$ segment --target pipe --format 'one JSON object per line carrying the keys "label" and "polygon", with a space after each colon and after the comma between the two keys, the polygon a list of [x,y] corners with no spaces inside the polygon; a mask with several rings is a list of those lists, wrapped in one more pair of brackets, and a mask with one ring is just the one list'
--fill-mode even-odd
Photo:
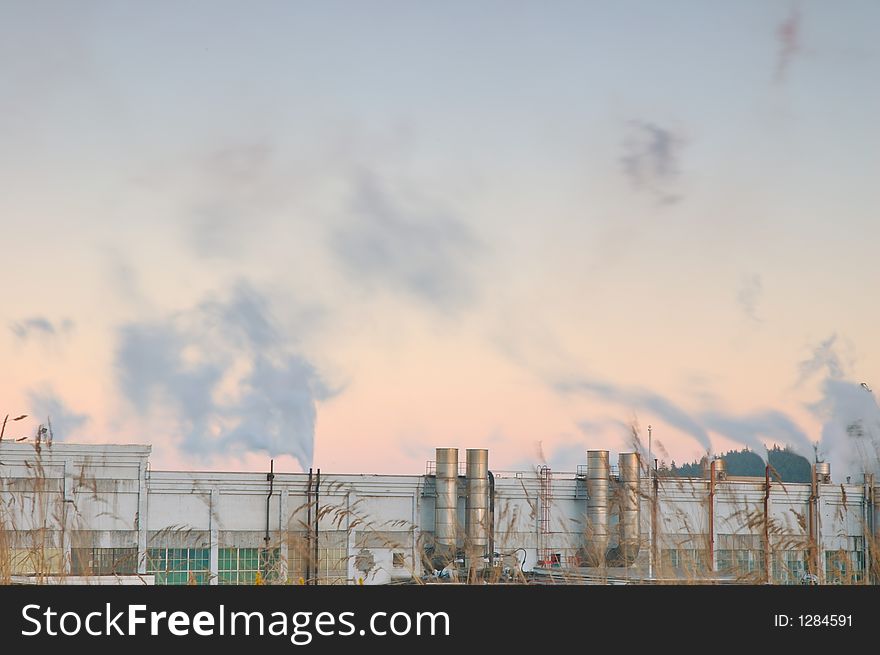
{"label": "pipe", "polygon": [[640,551],[639,483],[640,479],[640,457],[638,453],[621,453],[618,458],[619,478],[618,498],[619,534],[618,545],[607,550],[605,557],[608,566],[617,566],[628,567],[634,563]]}
{"label": "pipe", "polygon": [[610,472],[609,467],[608,450],[587,451],[587,490],[588,494],[586,524],[586,532],[588,543],[585,550],[588,566],[601,567],[606,566],[605,557],[608,539],[608,516],[609,482]]}
{"label": "pipe", "polygon": [[863,535],[863,551],[865,567],[864,576],[864,583],[869,585],[871,576],[871,560],[870,535],[873,535],[869,513],[870,501],[870,482],[871,474],[865,473],[863,484]]}
{"label": "pipe", "polygon": [[315,538],[314,541],[314,556],[315,574],[313,584],[317,586],[320,573],[319,564],[319,495],[321,471],[319,467],[317,470],[315,482],[315,506],[314,529]]}
{"label": "pipe", "polygon": [[770,479],[770,467],[769,464],[765,466],[765,490],[763,502],[763,537],[764,569],[763,573],[765,585],[770,583],[770,560],[771,554],[770,550],[769,527],[769,503],[771,486]]}
{"label": "pipe", "polygon": [[708,564],[711,572],[716,571],[715,558],[715,498],[716,466],[717,460],[712,459],[709,465],[709,483],[708,506]]}
{"label": "pipe", "polygon": [[436,448],[436,473],[435,534],[435,556],[444,564],[443,568],[455,559],[457,540],[458,473],[458,448]]}
{"label": "pipe", "polygon": [[466,551],[469,560],[475,561],[485,555],[488,546],[489,494],[488,469],[488,449],[467,449],[466,454],[466,487],[467,491],[466,502],[466,521],[465,525]]}
{"label": "pipe", "polygon": [[494,474],[490,471],[487,472],[489,484],[489,562],[490,568],[494,566],[494,560],[495,542],[494,538],[495,518],[495,479]]}
{"label": "pipe", "polygon": [[651,518],[652,536],[651,553],[653,562],[659,562],[659,559],[657,550],[658,542],[657,521],[658,507],[659,485],[659,480],[657,474],[657,458],[654,459],[653,482],[652,516]]}
{"label": "pipe", "polygon": [[264,540],[266,549],[268,550],[270,539],[270,501],[273,494],[273,488],[275,475],[274,474],[274,460],[270,460],[270,471],[267,475],[267,479],[270,483],[269,488],[269,492],[266,501],[266,523]]}
{"label": "pipe", "polygon": [[808,529],[809,533],[808,542],[808,553],[809,561],[807,564],[809,574],[818,576],[818,552],[816,536],[816,530],[817,524],[816,515],[818,495],[818,491],[816,465],[813,463],[811,473],[811,491],[808,506]]}
{"label": "pipe", "polygon": [[871,560],[871,556],[874,551],[872,541],[874,538],[874,504],[872,496],[874,485],[874,475],[871,473],[865,473],[864,490],[865,497],[864,508],[864,522],[865,526],[864,531],[865,569],[865,584],[872,584],[873,580],[873,568]]}
{"label": "pipe", "polygon": [[870,490],[870,524],[871,528],[870,535],[865,539],[871,541],[871,548],[872,558],[870,562],[865,562],[872,572],[872,583],[877,583],[880,578],[880,559],[877,554],[878,538],[880,538],[880,534],[877,523],[878,499],[875,483],[875,476],[871,474],[869,486]]}
{"label": "pipe", "polygon": [[310,467],[307,488],[307,533],[306,540],[307,544],[305,562],[306,565],[304,579],[307,584],[311,584],[311,577],[312,529],[312,522],[311,518],[312,506],[312,491],[313,469]]}

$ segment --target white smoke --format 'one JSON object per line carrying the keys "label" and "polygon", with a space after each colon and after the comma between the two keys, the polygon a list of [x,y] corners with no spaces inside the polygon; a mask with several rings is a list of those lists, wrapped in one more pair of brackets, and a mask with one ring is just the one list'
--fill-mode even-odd
{"label": "white smoke", "polygon": [[316,368],[295,348],[296,338],[275,324],[267,299],[247,283],[240,282],[225,299],[204,301],[197,306],[158,320],[133,322],[120,327],[115,360],[120,388],[126,399],[142,416],[166,407],[176,416],[184,450],[207,457],[249,452],[294,456],[304,470],[312,464],[314,433],[318,402],[332,396]]}
{"label": "white smoke", "polygon": [[823,375],[819,388],[821,395],[819,400],[809,405],[810,410],[821,420],[823,425],[817,453],[820,458],[831,463],[833,472],[837,472],[839,477],[848,475],[857,480],[866,472],[877,474],[880,469],[880,411],[875,394],[868,384],[852,380],[846,364],[840,354],[836,335],[832,335],[816,347],[811,358],[801,364],[801,381],[817,374]]}

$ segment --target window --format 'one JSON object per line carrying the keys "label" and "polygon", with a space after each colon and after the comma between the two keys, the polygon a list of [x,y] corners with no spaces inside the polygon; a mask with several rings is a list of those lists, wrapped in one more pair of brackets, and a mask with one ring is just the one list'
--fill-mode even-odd
{"label": "window", "polygon": [[[322,530],[318,537],[318,554],[317,576],[320,584],[338,584],[348,582],[348,531],[340,531]],[[288,574],[291,580],[298,581],[300,577],[305,581],[308,573],[309,580],[313,580],[316,575],[314,560],[314,541],[308,539],[306,532],[288,532]]]}
{"label": "window", "polygon": [[402,552],[392,552],[392,564],[393,568],[405,568],[405,554]]}
{"label": "window", "polygon": [[147,572],[155,575],[155,581],[156,585],[208,584],[210,577],[209,565],[210,561],[210,550],[205,548],[149,548],[147,555]]}
{"label": "window", "polygon": [[319,579],[320,584],[338,584],[347,582],[348,564],[348,533],[344,531],[321,531],[319,535],[319,561],[318,565]]}
{"label": "window", "polygon": [[706,561],[706,552],[702,549],[680,548],[678,549],[663,549],[661,552],[661,563],[664,568],[670,568],[679,570],[686,573],[703,573],[707,570]]}
{"label": "window", "polygon": [[134,575],[137,570],[137,548],[71,548],[71,575],[96,576],[117,575]]}
{"label": "window", "polygon": [[773,582],[780,584],[801,584],[803,577],[807,572],[807,552],[798,550],[790,550],[780,553],[776,553],[772,561],[772,572]]}
{"label": "window", "polygon": [[280,549],[276,548],[269,550],[258,548],[220,548],[218,554],[218,579],[220,584],[256,584],[258,572],[263,582],[272,582],[278,579],[278,565],[280,561]]}
{"label": "window", "polygon": [[732,575],[743,576],[751,574],[763,574],[765,557],[763,550],[739,549],[726,549],[716,551],[716,562],[718,571]]}
{"label": "window", "polygon": [[310,563],[312,559],[312,549],[305,532],[288,532],[288,577],[291,582],[298,583],[300,580],[305,581],[307,571],[310,567]]}
{"label": "window", "polygon": [[826,582],[830,584],[854,584],[862,581],[864,576],[865,564],[863,545],[863,537],[851,537],[849,546],[852,550],[841,549],[832,551],[825,551],[825,572]]}

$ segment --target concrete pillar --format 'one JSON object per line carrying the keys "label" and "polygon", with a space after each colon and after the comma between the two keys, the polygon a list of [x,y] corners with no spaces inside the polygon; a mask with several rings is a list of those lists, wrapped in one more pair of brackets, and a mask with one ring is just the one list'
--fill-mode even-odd
{"label": "concrete pillar", "polygon": [[142,575],[146,574],[147,568],[148,500],[147,463],[141,462],[138,466],[138,499],[135,526],[137,531],[137,572]]}
{"label": "concrete pillar", "polygon": [[212,487],[210,492],[209,515],[210,549],[209,559],[210,581],[211,585],[218,585],[219,560],[219,527],[216,519],[217,507],[219,500],[219,489],[216,487]]}

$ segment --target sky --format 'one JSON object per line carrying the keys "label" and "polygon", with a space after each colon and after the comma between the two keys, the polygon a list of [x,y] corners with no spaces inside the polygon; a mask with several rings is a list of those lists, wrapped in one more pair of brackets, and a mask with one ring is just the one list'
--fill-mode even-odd
{"label": "sky", "polygon": [[0,216],[4,267],[0,313],[0,416],[10,415],[4,439],[31,437],[49,420],[56,440],[92,443],[150,443],[153,468],[264,470],[273,456],[278,471],[420,473],[436,447],[489,448],[491,469],[577,469],[587,449],[630,450],[634,431],[663,461],[682,463],[731,449],[786,445],[856,476],[880,463],[880,360],[877,245],[880,240],[880,83],[879,4],[872,0],[703,2],[400,2],[88,1],[0,0]]}

